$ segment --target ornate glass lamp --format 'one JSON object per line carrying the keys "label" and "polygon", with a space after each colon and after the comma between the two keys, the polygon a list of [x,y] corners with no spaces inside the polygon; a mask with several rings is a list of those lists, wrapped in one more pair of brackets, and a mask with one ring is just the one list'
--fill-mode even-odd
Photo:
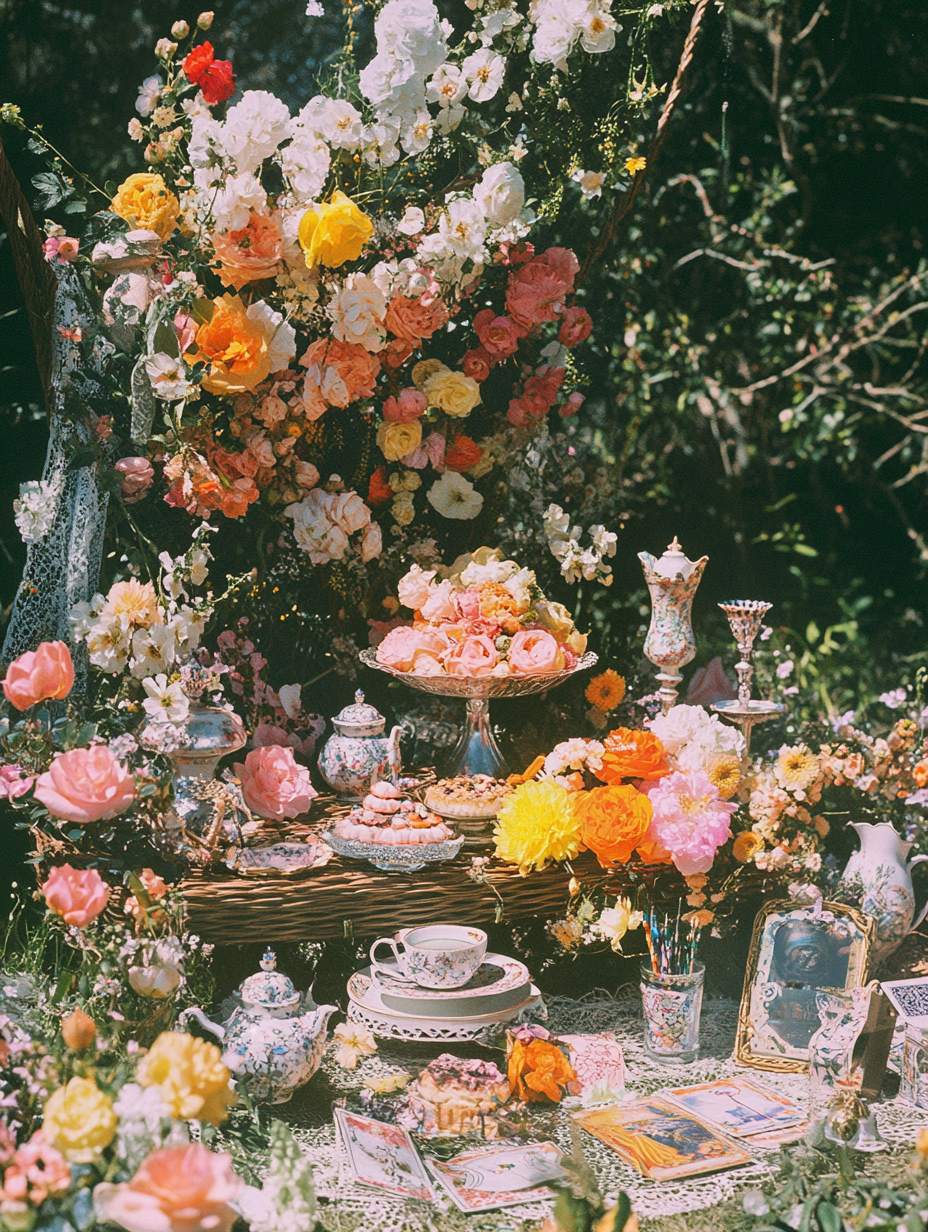
{"label": "ornate glass lamp", "polygon": [[785,712],[786,708],[783,704],[764,700],[751,700],[751,689],[754,670],[752,662],[753,645],[764,618],[772,605],[764,601],[744,600],[735,600],[719,603],[719,607],[725,612],[738,646],[740,660],[736,665],[739,683],[738,699],[713,704],[712,709],[742,728],[746,743],[746,752],[749,751],[751,733],[754,725],[777,717]]}

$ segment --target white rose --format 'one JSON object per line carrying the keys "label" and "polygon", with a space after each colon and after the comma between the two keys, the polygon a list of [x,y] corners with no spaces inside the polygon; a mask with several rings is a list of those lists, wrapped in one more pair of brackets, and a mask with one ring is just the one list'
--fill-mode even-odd
{"label": "white rose", "polygon": [[381,350],[386,340],[386,331],[383,323],[386,311],[386,300],[383,293],[370,277],[362,273],[355,273],[348,276],[339,292],[328,304],[326,311],[333,323],[333,335],[339,341],[357,344],[372,352]]}
{"label": "white rose", "polygon": [[436,575],[436,571],[423,571],[418,564],[413,564],[408,572],[400,580],[398,584],[398,598],[402,605],[414,611],[419,610],[429,597],[431,590],[431,584]]}
{"label": "white rose", "polygon": [[371,523],[371,511],[356,492],[338,493],[333,502],[330,515],[332,521],[344,530],[346,534],[353,534]]}
{"label": "white rose", "polygon": [[478,203],[491,226],[502,227],[515,220],[523,209],[525,198],[525,191],[523,178],[515,166],[509,162],[501,162],[487,169],[474,189],[474,198]]}
{"label": "white rose", "polygon": [[379,524],[372,521],[364,530],[361,542],[361,554],[363,562],[367,562],[379,556],[382,551],[382,532]]}
{"label": "white rose", "polygon": [[671,708],[665,715],[660,715],[650,720],[648,725],[661,741],[670,755],[674,756],[687,744],[698,737],[702,730],[710,721],[710,717],[703,707],[681,704]]}

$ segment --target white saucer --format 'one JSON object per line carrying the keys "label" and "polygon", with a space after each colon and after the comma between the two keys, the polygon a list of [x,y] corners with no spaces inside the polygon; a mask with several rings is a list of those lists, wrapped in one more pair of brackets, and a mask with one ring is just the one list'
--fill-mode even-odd
{"label": "white saucer", "polygon": [[463,1042],[480,1038],[489,1027],[524,1020],[529,1016],[546,1017],[547,1011],[539,989],[532,983],[530,995],[517,1005],[494,1013],[470,1017],[454,1018],[401,1014],[390,1011],[383,1006],[375,986],[368,981],[360,1001],[351,996],[351,981],[349,981],[349,1002],[347,1013],[348,1020],[366,1027],[377,1037],[423,1041]]}
{"label": "white saucer", "polygon": [[[455,989],[430,989],[384,975],[380,972],[373,974],[368,966],[355,974],[349,982],[349,994],[359,1001],[365,1000],[362,988],[367,981],[374,984],[383,1006],[389,1012],[415,1016],[426,1014],[432,1017],[451,1017],[458,1018],[484,1015],[508,1009],[524,1000],[530,991],[531,978],[527,967],[517,959],[489,952],[474,978],[462,987]],[[396,970],[395,962],[384,962],[383,966]]]}

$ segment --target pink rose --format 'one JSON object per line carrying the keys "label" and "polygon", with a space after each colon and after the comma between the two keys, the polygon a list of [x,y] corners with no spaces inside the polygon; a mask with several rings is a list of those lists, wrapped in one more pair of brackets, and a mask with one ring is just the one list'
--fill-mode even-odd
{"label": "pink rose", "polygon": [[521,630],[513,636],[509,651],[509,663],[513,673],[526,675],[545,674],[562,670],[564,666],[564,657],[561,647],[550,632],[539,630]]}
{"label": "pink rose", "polygon": [[570,349],[588,338],[592,331],[592,321],[590,315],[585,309],[577,307],[570,307],[565,309],[561,317],[561,323],[557,340]]}
{"label": "pink rose", "polygon": [[148,1156],[128,1183],[97,1186],[94,1196],[101,1222],[115,1224],[132,1232],[195,1232],[199,1229],[208,1229],[212,1232],[229,1232],[237,1216],[229,1203],[239,1192],[242,1183],[233,1171],[231,1156],[226,1153],[214,1153],[197,1142],[158,1149]]}
{"label": "pink rose", "polygon": [[426,397],[419,391],[413,388],[404,388],[397,398],[392,396],[385,401],[383,409],[384,417],[388,420],[403,423],[410,423],[417,419],[426,411]]}
{"label": "pink rose", "polygon": [[455,594],[454,601],[459,615],[465,622],[470,623],[481,617],[481,598],[480,591],[475,589],[469,589]]}
{"label": "pink rose", "polygon": [[565,285],[568,292],[573,292],[576,278],[579,271],[579,262],[572,249],[558,247],[553,247],[548,249],[535,260],[550,267]]}
{"label": "pink rose", "polygon": [[56,817],[79,824],[111,819],[129,807],[136,795],[134,779],[130,771],[114,757],[108,746],[101,744],[56,755],[48,771],[38,778],[35,788],[35,797]]}
{"label": "pink rose", "polygon": [[446,648],[446,644],[437,633],[431,630],[403,626],[396,628],[389,632],[377,648],[376,655],[378,662],[399,671],[412,671],[418,659],[424,655],[439,659]]}
{"label": "pink rose", "polygon": [[181,311],[176,314],[173,322],[178,341],[180,351],[182,355],[192,347],[195,341],[197,330],[197,323],[191,314]]}
{"label": "pink rose", "polygon": [[266,745],[254,749],[247,754],[244,764],[236,762],[234,769],[240,780],[245,803],[252,812],[269,819],[295,818],[309,810],[311,802],[317,794],[312,786],[308,770],[296,763],[292,748],[279,745]]}
{"label": "pink rose", "polygon": [[486,635],[468,635],[449,652],[445,658],[445,665],[449,675],[478,678],[490,675],[499,660],[499,655],[492,641]]}
{"label": "pink rose", "polygon": [[76,259],[79,248],[79,241],[71,237],[64,236],[60,237],[51,237],[43,242],[43,254],[50,263],[56,260],[67,263]]}
{"label": "pink rose", "polygon": [[506,307],[516,326],[527,332],[539,323],[556,320],[557,309],[564,301],[568,288],[554,270],[540,259],[536,259],[510,276],[506,297]]}
{"label": "pink rose", "polygon": [[511,320],[505,316],[495,316],[492,309],[483,309],[475,316],[474,327],[482,345],[493,360],[499,360],[514,354],[518,347],[520,334]]}
{"label": "pink rose", "polygon": [[408,622],[401,616],[396,616],[387,621],[381,621],[369,618],[367,622],[369,627],[368,640],[370,646],[376,648],[392,630],[399,627],[408,626]]}
{"label": "pink rose", "polygon": [[14,764],[0,766],[0,799],[6,798],[15,799],[25,795],[31,788],[35,780],[33,776],[23,777],[22,767]]}
{"label": "pink rose", "polygon": [[455,604],[452,583],[447,579],[432,588],[429,596],[420,609],[420,613],[423,619],[435,623],[439,623],[443,621],[454,621],[457,617],[457,610]]}
{"label": "pink rose", "polygon": [[74,683],[75,673],[68,646],[62,641],[42,642],[36,651],[25,652],[12,662],[3,681],[3,691],[7,698],[18,710],[23,711],[43,700],[52,699],[62,699],[68,696]]}
{"label": "pink rose", "polygon": [[67,924],[80,928],[87,927],[104,909],[108,900],[110,888],[95,869],[78,870],[66,863],[51,869],[47,881],[40,887],[49,908],[64,919]]}
{"label": "pink rose", "polygon": [[154,477],[154,471],[148,459],[140,456],[130,456],[122,459],[115,464],[115,470],[121,474],[121,488],[124,500],[128,503],[136,503],[144,497],[151,485]]}

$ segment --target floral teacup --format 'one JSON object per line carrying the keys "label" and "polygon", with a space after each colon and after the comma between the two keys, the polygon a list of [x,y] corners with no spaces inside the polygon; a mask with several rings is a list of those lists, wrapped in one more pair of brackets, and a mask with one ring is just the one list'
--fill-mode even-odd
{"label": "floral teacup", "polygon": [[[375,979],[378,973],[395,980],[405,980],[426,988],[443,989],[458,988],[465,984],[476,974],[485,956],[488,936],[480,929],[449,925],[433,925],[423,927],[402,929],[392,938],[378,938],[370,948],[371,972]],[[387,966],[377,961],[375,952],[380,945],[388,945],[393,953],[397,966]]]}

